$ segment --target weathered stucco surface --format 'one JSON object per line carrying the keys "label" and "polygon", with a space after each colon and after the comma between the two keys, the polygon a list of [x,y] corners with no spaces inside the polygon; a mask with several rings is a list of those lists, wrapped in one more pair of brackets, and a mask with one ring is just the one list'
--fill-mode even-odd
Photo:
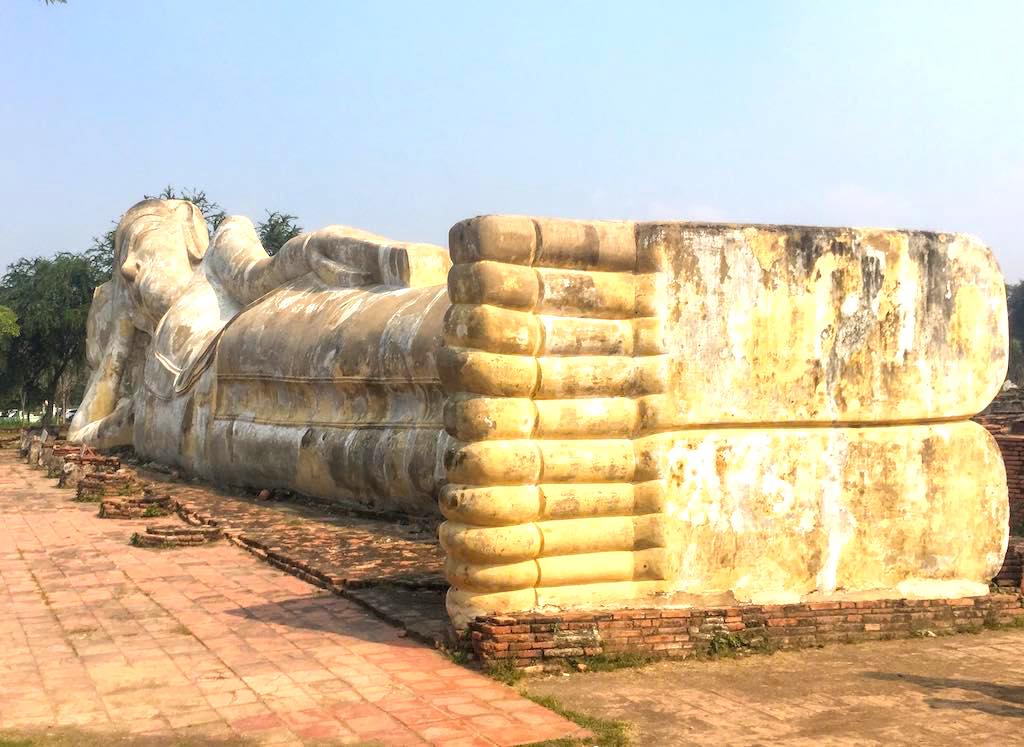
{"label": "weathered stucco surface", "polygon": [[486,217],[460,224],[452,230],[451,301],[440,373],[450,393],[444,421],[454,443],[440,505],[448,520],[440,534],[449,556],[449,609],[456,622],[485,612],[602,606],[778,603],[837,598],[952,597],[983,594],[1005,551],[1007,500],[1002,460],[988,432],[965,420],[989,402],[1006,375],[1007,335],[1003,279],[988,249],[968,236],[914,232],[769,226],[579,222]]}
{"label": "weathered stucco surface", "polygon": [[903,231],[674,223],[588,222],[493,216],[464,221],[450,231],[450,252],[430,245],[399,243],[339,225],[299,236],[270,259],[245,218],[229,218],[209,242],[192,205],[148,200],[129,211],[118,228],[118,273],[98,294],[90,322],[89,360],[94,373],[71,437],[103,446],[131,444],[141,453],[217,481],[297,490],[415,513],[443,512],[450,613],[458,625],[477,613],[604,606],[769,603],[841,598],[948,597],[983,594],[1006,549],[1006,483],[999,453],[987,432],[966,420],[990,400],[1003,380],[1008,350],[1003,280],[987,248],[968,236]]}
{"label": "weathered stucco surface", "polygon": [[639,252],[653,254],[666,274],[665,331],[674,387],[673,410],[663,413],[680,423],[898,422],[973,416],[988,404],[1004,377],[1006,321],[1002,276],[989,250],[970,236],[918,232],[790,227],[668,225],[644,225],[639,231]]}
{"label": "weathered stucco surface", "polygon": [[901,597],[969,596],[987,592],[987,581],[999,568],[1005,551],[998,528],[1007,524],[1007,506],[999,478],[975,482],[978,472],[998,475],[1003,461],[992,437],[979,425],[969,422],[875,428],[757,429],[693,430],[673,435],[667,455],[668,485],[664,510],[670,544],[680,549],[676,590],[690,594],[731,593],[737,601],[755,603],[825,597],[841,589],[848,594],[898,591]]}

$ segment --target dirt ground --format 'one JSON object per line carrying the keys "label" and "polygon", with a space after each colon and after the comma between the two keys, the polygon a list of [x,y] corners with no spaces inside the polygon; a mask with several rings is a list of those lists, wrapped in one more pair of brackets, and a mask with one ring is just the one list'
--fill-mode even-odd
{"label": "dirt ground", "polygon": [[834,646],[821,649],[723,660],[662,663],[637,669],[532,678],[525,681],[523,690],[533,695],[553,695],[566,707],[595,716],[632,722],[636,745],[769,745],[875,744],[954,745],[972,741],[1024,745],[1024,630],[1014,629],[938,638]]}

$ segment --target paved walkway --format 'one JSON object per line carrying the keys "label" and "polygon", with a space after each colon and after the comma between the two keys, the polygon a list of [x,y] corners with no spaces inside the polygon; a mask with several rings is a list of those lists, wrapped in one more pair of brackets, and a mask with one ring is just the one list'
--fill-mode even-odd
{"label": "paved walkway", "polygon": [[526,680],[526,691],[540,695],[555,695],[567,707],[590,715],[632,722],[638,745],[897,745],[1024,744],[1024,630],[1011,629],[950,637],[831,646],[818,650],[787,652],[736,659],[663,663],[639,669]]}
{"label": "paved walkway", "polygon": [[517,744],[577,734],[579,728],[492,680],[451,663],[439,653],[409,640],[353,603],[277,571],[228,543],[171,550],[134,549],[127,541],[140,522],[98,519],[95,504],[76,504],[41,473],[17,461],[15,451],[0,450],[0,684],[0,730],[31,730],[55,726],[176,737],[248,739],[261,743],[349,743],[474,745]]}
{"label": "paved walkway", "polygon": [[318,504],[298,498],[287,500],[261,500],[253,490],[217,488],[204,483],[177,479],[151,469],[138,468],[139,476],[153,486],[154,491],[169,494],[191,513],[215,519],[234,540],[274,561],[279,566],[328,588],[345,591],[384,618],[405,628],[414,638],[431,643],[449,641],[449,626],[443,598],[448,586],[443,575],[443,553],[437,539],[438,518],[381,520],[347,511],[342,505]]}

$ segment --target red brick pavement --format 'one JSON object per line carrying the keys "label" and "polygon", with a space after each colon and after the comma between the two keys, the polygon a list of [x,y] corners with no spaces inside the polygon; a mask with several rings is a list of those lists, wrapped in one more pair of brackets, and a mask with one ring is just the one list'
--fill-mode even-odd
{"label": "red brick pavement", "polygon": [[168,494],[186,515],[199,522],[213,521],[234,542],[277,567],[321,587],[340,592],[366,606],[383,619],[404,628],[413,638],[429,644],[449,644],[452,634],[443,600],[448,584],[443,575],[444,555],[437,538],[438,517],[373,517],[365,508],[332,501],[319,502],[298,495],[282,500],[260,500],[254,490],[215,487],[199,481],[176,479],[154,469],[138,468],[138,475],[148,483],[154,494]]}
{"label": "red brick pavement", "polygon": [[41,474],[16,461],[16,451],[0,450],[0,611],[0,730],[70,726],[89,730],[205,738],[238,736],[269,744],[380,742],[384,744],[511,745],[581,734],[578,727],[486,677],[453,664],[437,652],[413,642],[351,602],[277,571],[227,543],[170,550],[137,549],[126,542],[139,522],[97,519],[95,505],[76,504]]}

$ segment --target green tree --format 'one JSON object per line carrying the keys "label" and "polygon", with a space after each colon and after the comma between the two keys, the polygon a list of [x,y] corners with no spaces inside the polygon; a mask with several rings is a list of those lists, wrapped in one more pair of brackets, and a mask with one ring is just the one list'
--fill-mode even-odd
{"label": "green tree", "polygon": [[1,403],[5,407],[15,393],[10,391],[6,383],[10,379],[8,371],[11,367],[12,361],[10,355],[14,340],[20,335],[20,328],[17,322],[17,316],[13,310],[6,306],[0,306],[0,382],[4,382],[0,387],[0,397],[4,401]]}
{"label": "green tree", "polygon": [[[297,217],[289,214],[267,210],[267,219],[258,223],[256,228],[262,244],[269,254],[274,255],[287,240],[302,232],[302,228],[296,224]],[[196,188],[178,190],[172,185],[166,185],[157,195],[145,195],[143,199],[180,199],[190,201],[198,207],[206,219],[208,230],[211,236],[227,216],[225,210],[215,201],[209,198],[204,190]],[[86,257],[104,280],[112,275],[117,219],[111,228],[100,236],[93,237],[91,246],[85,252]]]}
{"label": "green tree", "polygon": [[84,254],[61,253],[52,258],[22,259],[10,265],[0,281],[0,304],[9,308],[17,316],[19,335],[10,339],[4,381],[9,394],[17,391],[23,411],[47,401],[47,415],[51,417],[59,383],[62,377],[83,364],[85,348],[86,323],[94,289],[101,280],[95,267]]}
{"label": "green tree", "polygon": [[9,343],[11,338],[17,337],[20,332],[17,320],[17,316],[13,310],[6,306],[0,305],[0,347]]}
{"label": "green tree", "polygon": [[[158,195],[144,195],[143,199],[180,199],[190,201],[198,207],[206,219],[208,231],[212,234],[227,216],[225,212],[218,203],[208,198],[205,191],[194,188],[178,191],[173,185],[167,185]],[[119,219],[112,221],[112,227],[101,235],[93,237],[91,246],[85,251],[85,255],[104,281],[112,276],[115,251],[116,227]]]}
{"label": "green tree", "polygon": [[85,251],[84,255],[99,275],[104,281],[112,277],[116,231],[116,222],[115,227],[110,229],[101,236],[93,237],[91,246]]}
{"label": "green tree", "polygon": [[264,248],[270,256],[275,255],[286,242],[301,233],[303,229],[296,223],[297,217],[293,215],[267,210],[267,219],[257,224],[257,233]]}
{"label": "green tree", "polygon": [[202,213],[207,222],[208,232],[212,235],[227,216],[225,212],[218,203],[208,198],[204,190],[200,190],[196,188],[184,189],[179,192],[174,186],[168,185],[157,195],[145,195],[145,199],[170,199],[185,200],[193,203]]}
{"label": "green tree", "polygon": [[1006,284],[1007,296],[1009,337],[1010,338],[1008,376],[1010,380],[1019,385],[1024,385],[1024,280],[1014,284]]}

